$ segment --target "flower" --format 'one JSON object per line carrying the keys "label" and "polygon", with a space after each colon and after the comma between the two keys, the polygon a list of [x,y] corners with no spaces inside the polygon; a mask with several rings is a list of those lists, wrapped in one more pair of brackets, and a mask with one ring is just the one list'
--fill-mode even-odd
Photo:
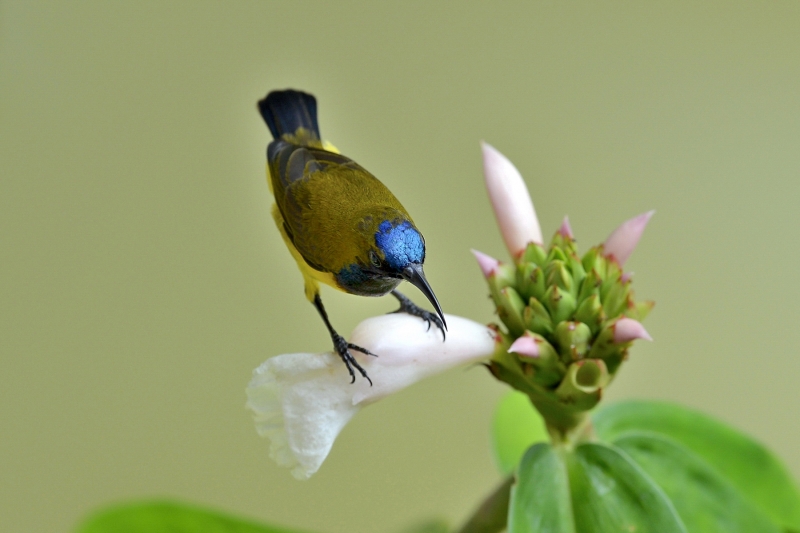
{"label": "flower", "polygon": [[611,381],[626,358],[632,342],[639,339],[653,340],[640,322],[653,306],[652,302],[636,302],[633,297],[631,275],[622,268],[634,250],[653,212],[647,212],[623,223],[600,245],[579,256],[571,226],[566,216],[547,247],[543,245],[540,228],[530,197],[519,173],[510,161],[492,147],[483,143],[485,179],[494,211],[513,262],[506,264],[478,251],[473,252],[487,282],[502,326],[496,326],[498,346],[488,367],[494,376],[526,394],[542,414],[552,435],[565,439],[586,420],[586,413],[600,401],[603,390]]}
{"label": "flower", "polygon": [[426,329],[420,318],[401,313],[369,318],[357,326],[349,341],[379,355],[374,357],[352,352],[372,378],[373,387],[365,380],[359,380],[352,384],[339,357],[330,352],[318,354],[306,353],[283,354],[270,358],[257,368],[247,389],[247,406],[253,413],[258,433],[271,441],[270,456],[279,464],[290,468],[297,479],[307,479],[317,471],[330,451],[337,436],[352,416],[365,406],[413,384],[422,379],[451,368],[488,359],[495,349],[495,334],[490,328],[462,317],[447,315],[448,329],[447,341],[443,343],[437,328]]}

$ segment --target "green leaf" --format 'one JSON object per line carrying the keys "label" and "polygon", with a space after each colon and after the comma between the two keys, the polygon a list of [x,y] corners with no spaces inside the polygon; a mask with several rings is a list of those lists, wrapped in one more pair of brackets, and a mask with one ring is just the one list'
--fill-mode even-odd
{"label": "green leaf", "polygon": [[675,509],[665,494],[645,472],[623,453],[614,447],[601,444],[584,444],[577,447],[573,453],[567,456],[571,494],[576,531],[584,532],[687,533]]}
{"label": "green leaf", "polygon": [[669,438],[652,432],[630,432],[615,441],[614,445],[622,450],[653,479],[668,496],[690,533],[780,533],[780,529],[762,512],[744,498],[734,487],[703,460],[687,449]]}
{"label": "green leaf", "polygon": [[544,443],[539,443],[529,449],[520,463],[517,475],[517,484],[512,488],[507,527],[508,533],[575,533],[576,530],[572,518],[567,470],[563,460],[551,445]]}
{"label": "green leaf", "polygon": [[686,408],[668,403],[641,401],[628,401],[604,407],[593,415],[594,426],[597,434],[603,441],[614,441],[629,431],[652,431],[669,437],[683,445],[704,460],[736,487],[743,496],[785,529],[800,530],[800,494],[794,482],[778,458],[758,442],[730,427],[708,416]]}
{"label": "green leaf", "polygon": [[572,452],[554,449],[550,444],[540,443],[528,450],[521,462],[517,474],[517,484],[512,488],[508,522],[508,533],[565,533],[590,532],[687,533],[674,507],[665,494],[646,473],[627,456],[615,447],[598,444],[582,444]]}
{"label": "green leaf", "polygon": [[105,509],[93,515],[78,529],[76,533],[296,533],[298,531],[264,525],[212,511],[179,503],[163,501],[148,502],[130,503]]}
{"label": "green leaf", "polygon": [[516,468],[527,449],[537,442],[544,442],[550,440],[543,419],[533,407],[525,394],[513,391],[502,398],[495,411],[492,426],[492,442],[495,461],[500,471],[504,474],[509,474]]}

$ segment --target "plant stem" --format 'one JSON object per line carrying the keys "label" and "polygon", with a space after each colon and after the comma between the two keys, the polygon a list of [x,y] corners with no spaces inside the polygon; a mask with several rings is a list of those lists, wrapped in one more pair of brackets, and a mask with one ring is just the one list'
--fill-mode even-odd
{"label": "plant stem", "polygon": [[582,416],[575,419],[577,423],[572,427],[566,428],[559,426],[551,425],[550,420],[545,419],[546,427],[551,439],[551,444],[555,447],[570,449],[574,449],[579,444],[594,440],[594,428],[590,418],[585,412]]}
{"label": "plant stem", "polygon": [[510,500],[510,490],[515,481],[513,474],[501,483],[493,493],[492,492],[457,533],[497,533],[506,529],[508,511]]}

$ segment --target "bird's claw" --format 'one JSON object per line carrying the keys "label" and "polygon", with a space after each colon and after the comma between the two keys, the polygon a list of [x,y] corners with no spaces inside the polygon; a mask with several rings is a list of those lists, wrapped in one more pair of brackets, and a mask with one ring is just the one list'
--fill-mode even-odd
{"label": "bird's claw", "polygon": [[427,331],[430,331],[431,323],[434,323],[442,333],[444,342],[446,336],[445,329],[441,319],[437,314],[426,310],[418,306],[412,301],[400,292],[392,291],[392,294],[397,298],[400,303],[400,308],[390,313],[404,313],[421,318],[427,325]]}
{"label": "bird's claw", "polygon": [[353,368],[357,369],[362,376],[369,382],[371,387],[373,384],[367,373],[350,352],[350,350],[358,351],[371,356],[377,357],[377,355],[357,345],[347,342],[341,335],[335,334],[332,337],[334,348],[336,352],[345,364],[351,377],[351,384],[355,382],[356,377]]}

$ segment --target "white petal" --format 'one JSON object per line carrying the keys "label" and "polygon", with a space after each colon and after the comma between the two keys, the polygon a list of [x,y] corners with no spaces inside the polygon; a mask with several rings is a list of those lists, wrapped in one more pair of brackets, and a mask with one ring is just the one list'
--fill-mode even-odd
{"label": "white petal", "polygon": [[319,469],[342,428],[361,407],[402,389],[424,378],[450,368],[490,358],[494,349],[494,333],[485,326],[457,316],[447,315],[448,329],[446,342],[442,342],[442,334],[434,325],[428,330],[425,322],[416,317],[400,313],[370,318],[358,325],[349,341],[379,355],[374,357],[351,351],[372,379],[373,386],[359,376],[355,383],[351,384],[348,372],[339,357],[329,353],[318,354],[300,353],[279,355],[268,360],[256,369],[247,390],[247,407],[253,411],[258,433],[271,441],[270,456],[280,464],[292,468],[293,475],[299,479],[306,479]]}
{"label": "white petal", "polygon": [[299,479],[306,479],[316,472],[328,454],[336,437],[344,426],[359,409],[352,401],[352,394],[345,386],[350,386],[350,379],[340,359],[330,353],[317,354],[296,353],[280,355],[269,359],[256,369],[247,390],[247,407],[253,411],[257,432],[271,441],[270,457],[282,466],[292,468],[292,474]]}
{"label": "white petal", "polygon": [[488,144],[484,142],[482,146],[485,180],[488,192],[498,224],[507,247],[513,258],[517,257],[531,241],[541,244],[543,240],[541,230],[530,195],[524,181],[516,168],[504,155]]}
{"label": "white petal", "polygon": [[418,318],[404,313],[397,313],[370,318],[359,324],[353,332],[350,341],[375,353],[379,357],[371,357],[356,353],[356,357],[372,378],[373,387],[363,379],[355,385],[354,403],[370,403],[404,388],[425,378],[454,367],[468,364],[490,358],[494,350],[494,333],[486,326],[465,318],[453,315],[445,315],[448,326],[446,341],[442,341],[442,333],[433,324],[428,331],[426,324]]}

